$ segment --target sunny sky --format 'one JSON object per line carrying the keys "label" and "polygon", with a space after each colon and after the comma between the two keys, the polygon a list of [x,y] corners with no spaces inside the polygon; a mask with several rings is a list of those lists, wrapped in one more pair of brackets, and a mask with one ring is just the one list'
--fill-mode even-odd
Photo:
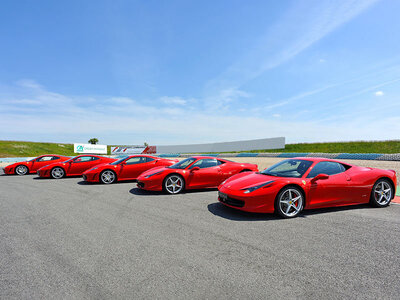
{"label": "sunny sky", "polygon": [[17,1],[7,0],[1,2],[0,19],[0,139],[57,142],[85,142],[93,136],[105,144],[179,144],[241,140],[285,136],[287,143],[303,142],[400,139],[400,1],[392,0],[228,1],[161,1]]}

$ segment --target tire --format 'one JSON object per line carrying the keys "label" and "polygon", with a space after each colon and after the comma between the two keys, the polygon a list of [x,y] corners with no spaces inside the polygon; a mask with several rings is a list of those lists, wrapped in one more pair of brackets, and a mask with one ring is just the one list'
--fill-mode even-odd
{"label": "tire", "polygon": [[59,179],[64,177],[65,176],[65,172],[63,168],[59,167],[54,167],[53,169],[52,167],[50,174],[53,179]]}
{"label": "tire", "polygon": [[394,190],[392,185],[390,181],[388,179],[382,178],[378,180],[377,180],[372,189],[370,199],[370,204],[375,207],[385,207],[389,205],[393,197]]}
{"label": "tire", "polygon": [[99,178],[100,183],[107,184],[111,184],[118,180],[115,172],[111,170],[105,170],[101,172]]}
{"label": "tire", "polygon": [[296,217],[300,214],[304,207],[304,196],[302,192],[299,188],[292,186],[287,186],[280,191],[277,196],[275,202],[275,213],[276,213],[283,218],[292,218]]}
{"label": "tire", "polygon": [[18,175],[22,176],[28,174],[29,172],[29,168],[24,165],[18,165],[15,169],[15,174]]}
{"label": "tire", "polygon": [[185,187],[185,182],[181,175],[173,174],[172,175],[168,175],[165,179],[163,183],[163,187],[164,191],[170,194],[177,194],[183,191]]}

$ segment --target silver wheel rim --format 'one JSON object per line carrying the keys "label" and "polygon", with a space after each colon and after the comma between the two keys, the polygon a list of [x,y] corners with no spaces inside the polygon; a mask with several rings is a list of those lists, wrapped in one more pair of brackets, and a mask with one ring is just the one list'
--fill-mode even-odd
{"label": "silver wheel rim", "polygon": [[27,172],[27,168],[28,167],[24,166],[21,165],[17,167],[16,170],[15,170],[18,175],[25,175]]}
{"label": "silver wheel rim", "polygon": [[376,202],[380,205],[385,205],[389,203],[392,197],[392,191],[391,187],[389,183],[385,181],[381,181],[375,186],[374,193],[374,197]]}
{"label": "silver wheel rim", "polygon": [[181,177],[177,176],[171,176],[169,177],[168,177],[165,183],[165,187],[168,192],[172,194],[174,194],[178,193],[182,190],[183,186],[183,181]]}
{"label": "silver wheel rim", "polygon": [[54,168],[51,172],[53,178],[58,179],[63,177],[64,176],[64,172],[63,169],[59,168]]}
{"label": "silver wheel rim", "polygon": [[298,214],[300,211],[303,205],[303,199],[302,195],[298,190],[294,189],[287,189],[280,197],[279,202],[279,206],[281,211],[284,215],[288,217],[292,217]]}
{"label": "silver wheel rim", "polygon": [[110,171],[104,171],[101,175],[102,182],[106,184],[110,184],[114,182],[115,178],[115,176],[114,172]]}

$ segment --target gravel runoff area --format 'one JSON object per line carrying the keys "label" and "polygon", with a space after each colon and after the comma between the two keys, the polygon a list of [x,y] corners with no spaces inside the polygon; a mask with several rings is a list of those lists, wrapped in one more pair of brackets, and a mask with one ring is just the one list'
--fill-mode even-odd
{"label": "gravel runoff area", "polygon": [[134,182],[110,185],[86,184],[79,178],[67,178],[59,180],[37,179],[36,175],[22,176],[0,176],[0,298],[112,299],[128,298],[143,299],[254,299],[258,298],[285,299],[398,299],[400,294],[400,258],[399,254],[400,234],[400,205],[393,204],[383,209],[371,208],[367,205],[352,207],[305,211],[300,218],[285,220],[266,214],[249,214],[227,208],[217,202],[217,190],[189,192],[177,195],[169,195],[139,191]]}

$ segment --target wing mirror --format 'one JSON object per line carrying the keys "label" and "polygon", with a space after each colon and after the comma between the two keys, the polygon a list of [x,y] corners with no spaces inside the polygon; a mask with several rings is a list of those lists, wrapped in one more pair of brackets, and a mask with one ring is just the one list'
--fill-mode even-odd
{"label": "wing mirror", "polygon": [[192,172],[200,170],[201,169],[197,166],[196,166],[192,168],[191,171]]}
{"label": "wing mirror", "polygon": [[329,178],[329,175],[325,174],[318,174],[318,175],[314,177],[314,178],[310,181],[314,183],[315,182],[319,180],[325,180]]}

